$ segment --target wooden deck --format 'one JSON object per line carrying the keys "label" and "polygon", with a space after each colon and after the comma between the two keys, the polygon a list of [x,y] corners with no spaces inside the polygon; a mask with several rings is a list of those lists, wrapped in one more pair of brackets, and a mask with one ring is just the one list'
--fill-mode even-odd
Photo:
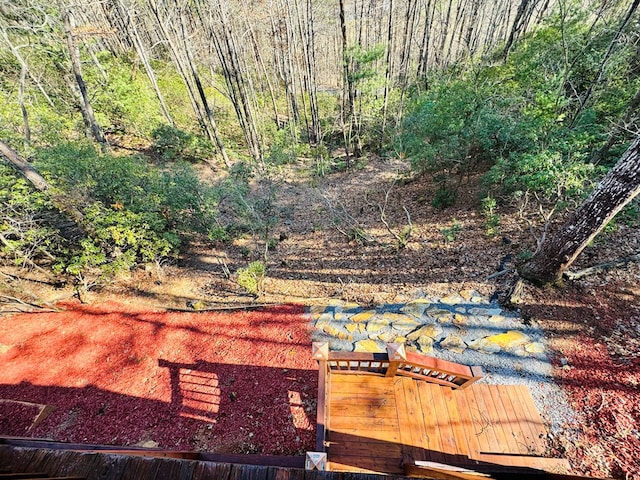
{"label": "wooden deck", "polygon": [[[326,452],[329,470],[392,474],[396,475],[419,473],[417,466],[430,462],[483,472],[515,471],[524,468],[567,475],[571,467],[566,460],[547,457],[547,431],[528,390],[523,386],[500,386],[475,383],[470,373],[468,382],[451,386],[429,382],[432,370],[419,367],[395,370],[391,361],[380,360],[387,371],[357,371],[365,361],[360,355],[346,364],[352,367],[340,371],[340,361],[328,362],[319,402],[324,404],[324,430],[320,439]],[[419,360],[415,355],[411,365],[416,365]],[[413,372],[429,372],[422,377]],[[439,369],[447,363],[438,361]],[[392,368],[397,372],[392,375],[387,374]],[[451,369],[462,367],[451,363]],[[443,378],[439,370],[435,378]],[[412,375],[401,374],[408,370]]]}

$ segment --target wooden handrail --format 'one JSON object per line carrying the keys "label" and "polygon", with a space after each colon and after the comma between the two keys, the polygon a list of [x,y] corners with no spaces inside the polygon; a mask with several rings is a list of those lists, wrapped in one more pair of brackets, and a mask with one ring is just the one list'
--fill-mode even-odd
{"label": "wooden handrail", "polygon": [[329,352],[328,344],[316,342],[313,346],[313,357],[320,362],[320,368],[330,374],[366,374],[380,376],[390,376],[401,375],[454,388],[466,388],[484,375],[480,366],[468,366],[428,356],[414,352],[407,352],[402,344],[393,343],[387,344],[387,353],[337,352]]}

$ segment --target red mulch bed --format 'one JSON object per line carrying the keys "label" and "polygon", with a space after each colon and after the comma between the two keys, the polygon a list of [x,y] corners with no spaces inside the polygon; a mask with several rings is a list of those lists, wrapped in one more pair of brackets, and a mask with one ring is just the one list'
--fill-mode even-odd
{"label": "red mulch bed", "polygon": [[[11,348],[0,356],[0,398],[52,405],[56,410],[39,425],[28,432],[29,436],[64,441],[125,446],[145,443],[168,449],[291,455],[314,449],[317,388],[317,367],[311,356],[310,330],[303,307],[290,305],[250,311],[188,313],[141,310],[115,303],[92,306],[70,303],[62,313],[25,314],[0,318],[0,340]],[[34,420],[31,412],[13,412],[15,423]],[[15,430],[0,422],[0,434],[15,435]]]}
{"label": "red mulch bed", "polygon": [[598,288],[569,288],[559,291],[538,292],[540,304],[527,306],[526,310],[538,319],[547,319],[551,332],[557,327],[554,343],[557,351],[556,374],[576,414],[575,422],[568,426],[557,447],[571,460],[575,472],[600,478],[640,479],[640,315],[630,314],[629,301],[636,305],[636,298],[624,294],[622,288],[597,286]]}
{"label": "red mulch bed", "polygon": [[0,401],[0,432],[6,435],[15,436],[25,436],[28,430],[32,425],[40,411],[39,406],[12,401]]}

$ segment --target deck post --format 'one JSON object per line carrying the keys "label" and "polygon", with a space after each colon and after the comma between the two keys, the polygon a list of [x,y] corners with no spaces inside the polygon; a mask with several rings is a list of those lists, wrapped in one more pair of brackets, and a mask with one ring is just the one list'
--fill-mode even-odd
{"label": "deck post", "polygon": [[327,410],[328,406],[328,369],[329,347],[328,342],[312,342],[312,356],[319,364],[318,393],[316,423],[316,448],[318,452],[325,452],[326,447],[325,442],[328,428],[327,421],[328,414]]}
{"label": "deck post", "polygon": [[312,342],[312,357],[320,363],[327,361],[329,356],[329,342]]}
{"label": "deck post", "polygon": [[395,376],[398,369],[400,363],[406,360],[406,352],[404,344],[400,343],[387,343],[387,351],[389,366],[386,373],[386,377],[391,377]]}
{"label": "deck post", "polygon": [[305,470],[319,470],[323,471],[327,470],[327,454],[324,452],[307,452],[305,462]]}

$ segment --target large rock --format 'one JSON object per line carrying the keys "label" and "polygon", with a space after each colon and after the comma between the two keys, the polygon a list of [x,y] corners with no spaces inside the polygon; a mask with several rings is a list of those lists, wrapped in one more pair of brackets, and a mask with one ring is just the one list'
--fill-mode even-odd
{"label": "large rock", "polygon": [[345,329],[351,334],[352,334],[358,329],[359,325],[355,323],[349,323],[345,324]]}
{"label": "large rock", "polygon": [[401,310],[401,312],[412,317],[421,318],[425,311],[428,305],[427,303],[409,303],[404,306]]}
{"label": "large rock", "polygon": [[390,327],[390,320],[384,316],[380,316],[378,317],[374,317],[367,322],[366,331],[369,333],[377,333],[381,331],[386,328]]}
{"label": "large rock", "polygon": [[462,353],[467,349],[467,345],[464,341],[460,336],[455,334],[451,334],[444,339],[440,344],[441,347],[451,351],[455,353]]}
{"label": "large rock", "polygon": [[370,320],[376,313],[376,311],[374,310],[368,310],[356,314],[351,316],[350,319],[353,322],[359,323],[360,322],[366,322]]}
{"label": "large rock", "polygon": [[429,354],[433,353],[433,348],[434,340],[431,338],[427,336],[423,336],[418,339],[417,344],[421,353],[425,354]]}
{"label": "large rock", "polygon": [[494,315],[499,315],[503,312],[500,308],[488,308],[474,307],[469,310],[469,313],[473,315],[477,315],[490,317]]}
{"label": "large rock", "polygon": [[416,341],[423,337],[428,338],[434,339],[438,339],[443,332],[443,330],[438,324],[432,323],[423,326],[407,335],[407,340],[412,341]]}
{"label": "large rock", "polygon": [[512,352],[526,344],[531,342],[531,339],[525,333],[518,331],[508,331],[508,332],[487,337],[485,340],[498,345],[503,351]]}
{"label": "large rock", "polygon": [[464,289],[459,292],[459,295],[464,299],[468,301],[470,301],[472,297],[476,296],[477,294],[478,293],[471,289]]}
{"label": "large rock", "polygon": [[394,343],[398,335],[395,333],[389,331],[385,331],[377,336],[377,338],[381,341],[385,343]]}
{"label": "large rock", "polygon": [[439,316],[446,315],[450,315],[451,311],[446,309],[433,306],[426,310],[426,313],[430,316],[434,318],[438,318]]}
{"label": "large rock", "polygon": [[417,328],[421,324],[418,320],[413,317],[404,317],[392,323],[393,328],[405,334]]}
{"label": "large rock", "polygon": [[332,336],[341,340],[346,340],[353,341],[353,337],[341,326],[338,326],[334,324],[329,324],[324,326],[322,330],[328,335]]}
{"label": "large rock", "polygon": [[469,317],[460,313],[455,313],[453,319],[453,323],[456,325],[465,325],[470,322],[469,321]]}
{"label": "large rock", "polygon": [[487,341],[487,337],[474,340],[468,344],[468,348],[485,353],[490,354],[496,353],[501,351],[501,347],[495,343]]}
{"label": "large rock", "polygon": [[453,305],[463,303],[465,302],[465,299],[458,294],[454,293],[441,298],[441,303],[448,305]]}
{"label": "large rock", "polygon": [[370,339],[367,339],[356,342],[354,346],[354,352],[378,353],[384,352],[384,348],[375,341]]}
{"label": "large rock", "polygon": [[324,330],[325,327],[332,324],[334,319],[333,314],[333,312],[325,312],[318,317],[315,323],[315,328],[318,330]]}
{"label": "large rock", "polygon": [[524,346],[525,351],[531,354],[540,354],[545,352],[545,347],[542,343],[538,342],[533,342],[525,345]]}

